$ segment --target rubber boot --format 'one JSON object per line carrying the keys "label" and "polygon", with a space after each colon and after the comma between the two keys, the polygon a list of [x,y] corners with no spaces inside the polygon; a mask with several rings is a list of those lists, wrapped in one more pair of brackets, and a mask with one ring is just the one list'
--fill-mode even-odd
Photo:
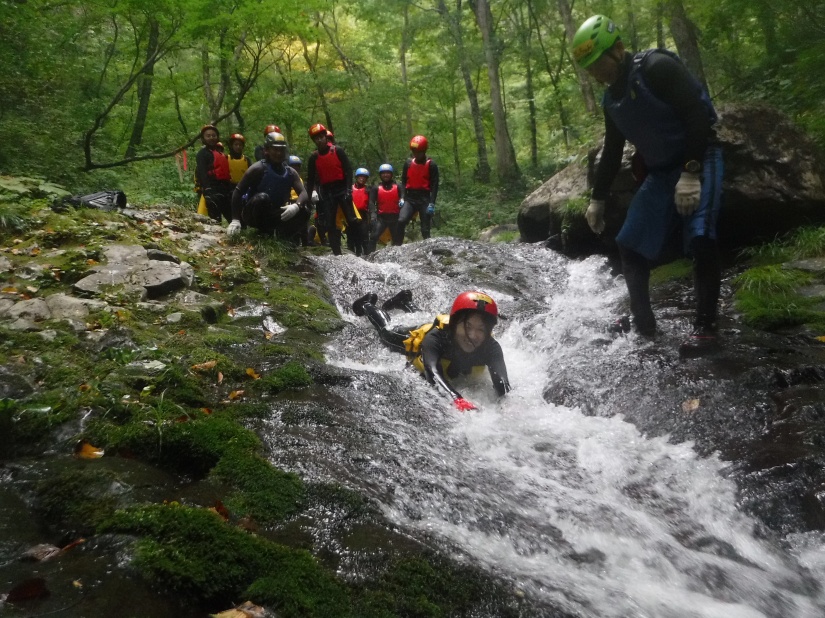
{"label": "rubber boot", "polygon": [[395,309],[399,309],[408,313],[414,312],[417,310],[415,306],[412,302],[412,291],[407,289],[400,291],[391,298],[384,302],[381,307],[385,311],[389,311]]}
{"label": "rubber boot", "polygon": [[382,310],[377,308],[371,303],[368,302],[363,305],[363,310],[366,315],[375,328],[380,332],[386,330],[389,322],[389,316]]}
{"label": "rubber boot", "polygon": [[365,315],[365,305],[369,303],[369,304],[374,305],[377,303],[377,295],[371,292],[364,295],[353,302],[352,307],[353,311],[355,315],[360,317]]}
{"label": "rubber boot", "polygon": [[645,337],[654,337],[656,333],[656,320],[651,307],[649,288],[650,266],[648,260],[641,255],[631,250],[620,247],[620,254],[622,259],[623,271],[630,299],[630,308],[633,319],[633,326],[637,333]]}

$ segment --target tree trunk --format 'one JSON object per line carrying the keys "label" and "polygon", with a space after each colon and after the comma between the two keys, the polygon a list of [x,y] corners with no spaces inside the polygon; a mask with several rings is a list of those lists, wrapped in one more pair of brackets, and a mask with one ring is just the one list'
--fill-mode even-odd
{"label": "tree trunk", "polygon": [[698,44],[697,29],[694,23],[687,17],[682,0],[668,0],[667,8],[670,18],[669,27],[675,41],[678,53],[689,70],[700,82],[707,91],[707,84]]}
{"label": "tree trunk", "polygon": [[[592,115],[599,115],[600,113],[596,100],[592,84],[586,71],[579,66],[576,62],[571,60],[573,66],[576,73],[579,85],[587,112]],[[557,0],[558,8],[564,24],[567,42],[572,42],[574,36],[577,29],[573,19],[571,6],[568,0]],[[527,3],[537,25],[538,22],[532,9],[531,3]]]}
{"label": "tree trunk", "polygon": [[437,0],[438,12],[447,24],[456,46],[456,52],[470,107],[477,147],[477,165],[475,171],[476,180],[483,183],[489,182],[491,171],[486,150],[486,138],[476,90],[472,81],[471,72],[464,49],[461,25],[461,0],[456,0],[456,13],[452,15],[446,7],[444,0]]}
{"label": "tree trunk", "polygon": [[413,132],[412,112],[410,102],[406,57],[409,44],[409,5],[405,3],[403,14],[403,26],[401,40],[401,44],[399,52],[401,69],[402,82],[404,89],[405,100],[404,105],[405,116],[408,136],[412,136]]}
{"label": "tree trunk", "polygon": [[482,37],[482,42],[486,59],[490,93],[491,105],[493,113],[495,133],[496,167],[499,181],[503,183],[509,183],[520,179],[521,175],[516,161],[514,149],[508,131],[502,93],[499,80],[499,64],[500,50],[493,29],[493,19],[488,0],[476,0],[471,2]]}
{"label": "tree trunk", "polygon": [[527,0],[528,12],[528,17],[526,21],[520,6],[518,10],[518,22],[517,27],[520,34],[521,41],[524,54],[523,55],[526,77],[526,94],[528,103],[531,156],[531,164],[534,169],[538,169],[537,123],[537,114],[533,81],[532,52],[532,34],[531,21],[529,17],[532,7],[532,0]]}
{"label": "tree trunk", "polygon": [[159,42],[159,22],[152,17],[148,17],[149,29],[146,52],[145,68],[137,86],[138,94],[138,107],[129,143],[124,154],[125,158],[130,158],[134,156],[137,148],[141,143],[146,121],[152,91],[154,71],[154,58],[157,54]]}

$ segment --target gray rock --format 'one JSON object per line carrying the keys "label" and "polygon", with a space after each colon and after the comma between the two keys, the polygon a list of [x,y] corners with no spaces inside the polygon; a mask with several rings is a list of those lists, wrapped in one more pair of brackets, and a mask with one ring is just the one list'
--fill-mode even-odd
{"label": "gray rock", "polygon": [[8,272],[12,270],[13,266],[11,261],[4,256],[0,256],[0,272]]}
{"label": "gray rock", "polygon": [[7,317],[11,319],[16,319],[21,318],[33,321],[39,321],[46,320],[51,318],[51,312],[45,300],[41,298],[34,298],[32,299],[20,301],[14,304],[7,312]]}
{"label": "gray rock", "polygon": [[799,260],[783,264],[783,269],[796,269],[816,274],[825,272],[825,258],[812,258],[808,259]]}
{"label": "gray rock", "polygon": [[[724,200],[718,231],[720,244],[727,249],[736,249],[771,240],[801,226],[825,223],[825,162],[818,147],[788,118],[774,108],[758,105],[733,105],[720,108],[717,132],[725,157]],[[600,149],[593,150],[585,163],[575,162],[557,174],[525,199],[519,211],[518,222],[522,239],[529,242],[556,239],[553,246],[571,255],[614,248],[614,237],[620,228],[636,187],[630,168],[630,147],[625,152],[621,170],[614,182],[607,205],[605,231],[599,238],[592,234],[583,217]],[[570,209],[567,203],[572,199],[581,201],[578,208]]]}
{"label": "gray rock", "polygon": [[181,267],[177,264],[169,262],[151,261],[143,267],[136,269],[131,278],[131,282],[137,285],[141,285],[145,288],[150,299],[159,297],[185,287],[186,283],[181,274]]}
{"label": "gray rock", "polygon": [[165,261],[172,262],[176,264],[181,264],[181,259],[173,255],[157,249],[151,248],[146,251],[147,255],[150,260]]}
{"label": "gray rock", "polygon": [[0,399],[10,398],[11,399],[21,399],[33,393],[34,389],[25,376],[14,371],[11,367],[0,365]]}
{"label": "gray rock", "polygon": [[7,298],[0,298],[0,318],[6,317],[10,308],[15,304],[15,301]]}
{"label": "gray rock", "polygon": [[193,286],[195,282],[195,278],[196,274],[194,269],[190,263],[186,262],[181,262],[180,265],[181,272],[181,276],[184,281],[186,287],[188,288]]}
{"label": "gray rock", "polygon": [[137,262],[149,262],[147,252],[142,246],[136,245],[120,245],[116,244],[108,246],[104,250],[104,254],[107,260],[108,264],[134,264]]}
{"label": "gray rock", "polygon": [[212,303],[211,297],[207,295],[191,290],[185,290],[176,295],[175,300],[186,308],[194,309],[198,309],[202,306]]}
{"label": "gray rock", "polygon": [[45,340],[51,342],[55,340],[57,336],[57,331],[51,329],[47,329],[36,333]]}
{"label": "gray rock", "polygon": [[497,239],[499,236],[515,232],[519,232],[518,226],[515,224],[501,224],[503,225],[498,225],[487,228],[479,234],[479,240],[485,242],[491,242]]}
{"label": "gray rock", "polygon": [[176,324],[181,322],[183,318],[183,312],[175,312],[166,316],[165,321],[169,324]]}
{"label": "gray rock", "polygon": [[126,366],[130,373],[137,371],[147,372],[151,375],[155,375],[160,373],[166,369],[167,365],[160,361],[155,360],[147,361],[139,361],[131,362]]}
{"label": "gray rock", "polygon": [[27,331],[32,332],[41,330],[41,328],[31,320],[23,318],[19,318],[7,324],[6,326],[9,330],[20,331]]}
{"label": "gray rock", "polygon": [[101,310],[107,307],[107,303],[98,300],[86,299],[81,299],[63,294],[54,294],[45,299],[50,310],[52,319],[58,319],[83,320],[88,316],[90,311],[96,311]]}
{"label": "gray rock", "polygon": [[216,246],[223,235],[211,234],[198,234],[190,241],[188,246],[190,254],[199,254],[208,249],[214,246]]}

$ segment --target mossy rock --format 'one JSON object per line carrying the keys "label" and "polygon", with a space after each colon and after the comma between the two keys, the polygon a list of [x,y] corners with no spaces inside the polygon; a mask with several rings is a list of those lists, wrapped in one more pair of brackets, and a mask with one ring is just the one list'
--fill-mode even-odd
{"label": "mossy rock", "polygon": [[94,461],[77,463],[57,472],[50,473],[35,485],[34,510],[50,529],[61,531],[69,536],[80,536],[92,534],[100,523],[113,514],[118,504],[118,497],[112,492],[118,481],[117,476],[110,470],[96,466]]}
{"label": "mossy rock", "polygon": [[346,607],[347,601],[342,588],[331,575],[325,572],[308,552],[286,548],[234,527],[210,510],[192,508],[173,503],[130,508],[119,512],[98,528],[100,532],[119,532],[141,536],[135,547],[134,567],[162,592],[202,602],[232,604],[243,596],[279,609],[279,616],[345,616],[349,613],[317,613],[323,608]]}

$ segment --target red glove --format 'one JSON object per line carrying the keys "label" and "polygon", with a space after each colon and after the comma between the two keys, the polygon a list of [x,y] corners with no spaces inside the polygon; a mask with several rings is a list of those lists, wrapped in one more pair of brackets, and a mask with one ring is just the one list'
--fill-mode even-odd
{"label": "red glove", "polygon": [[469,401],[463,398],[456,398],[453,402],[457,409],[462,412],[470,410],[475,410],[477,409],[475,405]]}

